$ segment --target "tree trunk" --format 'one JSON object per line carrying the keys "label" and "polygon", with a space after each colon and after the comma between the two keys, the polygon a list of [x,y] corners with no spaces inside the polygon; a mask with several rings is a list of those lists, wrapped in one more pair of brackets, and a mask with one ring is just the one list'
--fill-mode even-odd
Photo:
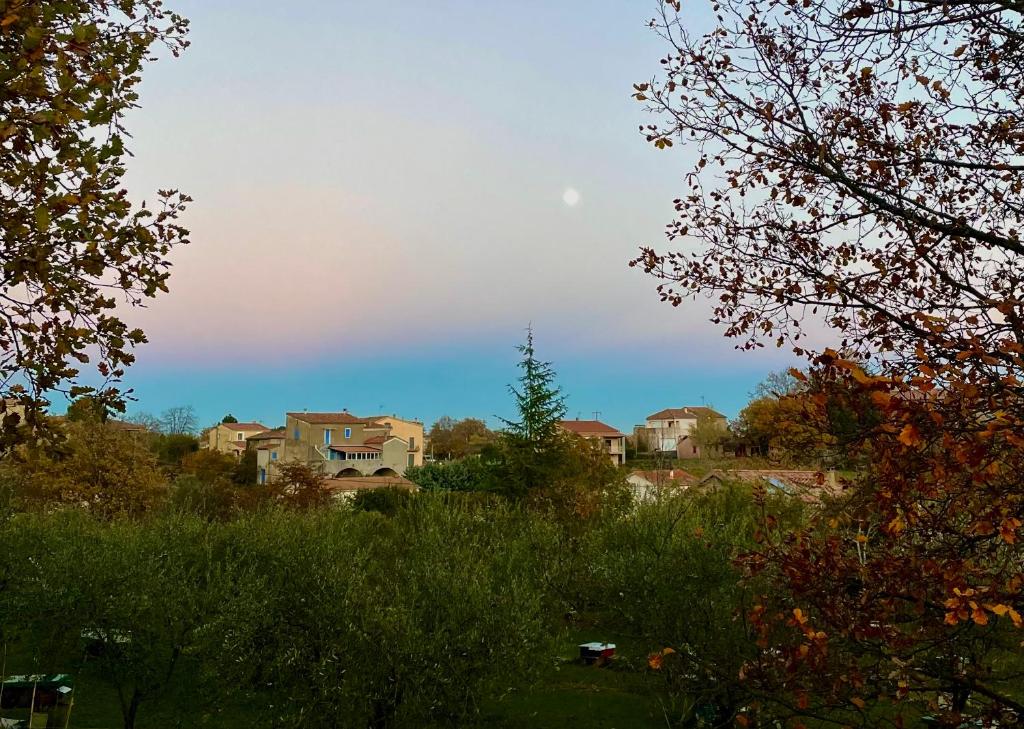
{"label": "tree trunk", "polygon": [[130,703],[124,713],[124,720],[123,729],[135,729],[137,713],[142,697],[138,689],[133,690]]}

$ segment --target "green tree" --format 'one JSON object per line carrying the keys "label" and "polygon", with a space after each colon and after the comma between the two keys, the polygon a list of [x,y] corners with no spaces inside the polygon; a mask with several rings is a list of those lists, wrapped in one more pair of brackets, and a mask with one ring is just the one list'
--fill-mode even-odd
{"label": "green tree", "polygon": [[234,416],[229,413],[222,419],[221,423],[228,424],[236,423],[239,421]]}
{"label": "green tree", "polygon": [[482,459],[475,457],[458,460],[428,463],[422,466],[408,468],[404,476],[425,491],[476,491],[489,489],[492,484],[490,471]]}
{"label": "green tree", "polygon": [[486,446],[495,441],[497,435],[488,428],[484,421],[476,418],[467,418],[457,421],[448,416],[442,416],[432,427],[429,433],[430,447],[433,458],[443,460],[457,459],[479,454]]}
{"label": "green tree", "polygon": [[75,399],[68,407],[65,416],[68,421],[73,422],[87,422],[102,423],[107,421],[109,414],[106,404],[99,398],[87,395]]}
{"label": "green tree", "polygon": [[[167,289],[170,250],[187,241],[187,231],[175,222],[190,198],[175,191],[161,191],[155,208],[131,205],[125,190],[125,114],[138,104],[142,68],[153,56],[153,45],[164,45],[176,56],[186,45],[187,20],[165,9],[159,0],[81,0],[25,2],[9,0],[0,4],[0,243],[0,398],[17,398],[30,425],[44,427],[47,422],[40,416],[49,392],[62,391],[74,397],[92,393],[111,409],[123,411],[123,396],[116,385],[134,359],[132,349],[146,340],[143,332],[126,324],[116,311],[117,304],[137,305]],[[92,362],[103,383],[96,387],[82,385],[80,366]],[[6,448],[25,436],[21,429],[6,426],[0,436]]]}
{"label": "green tree", "polygon": [[475,418],[466,418],[455,423],[452,429],[452,455],[456,458],[463,458],[480,454],[487,446],[495,442],[497,435],[489,429],[483,420]]}
{"label": "green tree", "polygon": [[154,432],[149,435],[150,447],[156,456],[159,463],[169,474],[176,475],[181,469],[186,458],[199,450],[199,440],[193,436],[186,434],[166,434]]}
{"label": "green tree", "polygon": [[696,424],[691,428],[690,437],[697,444],[698,455],[701,459],[720,455],[722,445],[729,439],[729,430],[719,417],[708,414],[700,414],[697,419]]}
{"label": "green tree", "polygon": [[60,429],[65,438],[54,445],[35,444],[26,451],[22,462],[18,467],[22,475],[18,496],[23,502],[43,507],[58,505],[85,508],[93,514],[107,518],[125,515],[138,515],[157,506],[165,495],[166,479],[144,438],[106,423],[86,420],[65,422]]}
{"label": "green tree", "polygon": [[348,510],[321,510],[302,514],[278,511],[229,524],[240,547],[263,570],[252,583],[239,585],[240,599],[228,601],[220,620],[208,632],[222,638],[219,678],[225,691],[238,690],[267,715],[263,725],[342,729],[473,725],[483,700],[529,680],[546,653],[556,614],[546,596],[550,567],[561,551],[558,533],[544,520],[504,505],[491,509],[484,520],[475,510],[454,508],[427,495],[396,504],[392,516]]}
{"label": "green tree", "polygon": [[[587,600],[580,608],[597,615],[599,624],[632,636],[651,651],[650,667],[659,672],[675,705],[673,709],[687,720],[679,726],[731,726],[738,710],[753,699],[741,680],[746,664],[757,660],[759,650],[754,632],[744,618],[763,582],[746,581],[734,558],[754,548],[760,513],[748,489],[729,486],[712,492],[693,490],[641,505],[623,518],[603,521],[582,535],[577,568],[571,572],[580,583],[575,590]],[[774,496],[770,501],[773,512],[786,523],[800,523],[800,504]],[[698,709],[706,719],[716,718],[712,723],[693,722]],[[686,610],[679,609],[679,595],[686,595]]]}
{"label": "green tree", "polygon": [[509,390],[515,399],[519,420],[502,419],[506,427],[505,434],[539,450],[557,439],[559,432],[558,423],[564,418],[566,410],[565,397],[556,382],[556,375],[550,363],[536,359],[533,331],[531,326],[527,331],[527,341],[517,347],[522,356],[519,366],[522,371],[518,387],[510,385]]}
{"label": "green tree", "polygon": [[506,426],[495,454],[498,460],[494,465],[499,481],[498,488],[508,496],[521,497],[538,488],[551,485],[563,463],[568,440],[558,424],[565,416],[565,398],[555,381],[556,375],[550,363],[538,360],[535,353],[532,328],[528,329],[526,343],[517,347],[521,354],[519,387],[510,384],[509,389],[514,396],[519,420],[502,420]]}
{"label": "green tree", "polygon": [[256,450],[249,448],[241,455],[236,464],[232,476],[232,480],[236,486],[250,486],[256,483],[257,479],[258,462]]}
{"label": "green tree", "polygon": [[205,630],[227,602],[236,598],[235,586],[252,583],[252,573],[261,569],[222,541],[219,529],[197,519],[176,514],[155,520],[100,523],[79,514],[61,514],[20,519],[2,534],[18,569],[9,590],[0,595],[0,608],[5,624],[28,646],[34,672],[53,671],[61,665],[81,661],[80,640],[88,640],[90,656],[83,669],[114,689],[124,729],[135,729],[142,707],[158,700],[176,680],[196,680],[201,672],[183,670],[186,664],[201,665],[207,639],[216,639]]}

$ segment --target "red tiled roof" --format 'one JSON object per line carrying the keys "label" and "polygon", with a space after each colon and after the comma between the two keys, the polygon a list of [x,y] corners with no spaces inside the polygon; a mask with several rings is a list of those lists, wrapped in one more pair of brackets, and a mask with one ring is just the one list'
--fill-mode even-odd
{"label": "red tiled roof", "polygon": [[414,424],[423,425],[423,422],[413,419],[402,418],[395,415],[379,415],[367,417],[367,420],[374,422],[378,422],[385,419],[391,419]]}
{"label": "red tiled roof", "polygon": [[247,446],[245,441],[232,441],[228,443],[229,446],[234,448],[239,451],[246,450]]}
{"label": "red tiled roof", "polygon": [[707,417],[724,418],[725,416],[710,408],[705,406],[688,406],[681,408],[668,408],[648,416],[646,420],[681,419],[695,419],[699,417]]}
{"label": "red tiled roof", "polygon": [[368,421],[345,412],[322,412],[318,413],[308,412],[289,412],[286,416],[311,424],[366,424]]}
{"label": "red tiled roof", "polygon": [[386,440],[386,436],[380,435],[382,436],[373,436],[364,440],[364,445],[378,445],[383,444]]}
{"label": "red tiled roof", "polygon": [[733,480],[754,483],[766,481],[774,487],[782,487],[782,491],[809,504],[818,504],[826,497],[836,498],[843,493],[842,484],[831,483],[828,475],[820,471],[782,470],[742,470],[713,471],[701,480],[701,484],[716,477],[720,481]]}
{"label": "red tiled roof", "polygon": [[268,430],[267,426],[256,422],[249,422],[243,423],[220,423],[229,430],[251,432],[249,431],[264,431]]}
{"label": "red tiled roof", "polygon": [[565,420],[560,422],[561,427],[571,432],[581,435],[597,435],[617,437],[624,437],[624,434],[613,427],[596,420]]}
{"label": "red tiled roof", "polygon": [[693,483],[697,481],[697,477],[690,473],[681,469],[664,469],[660,470],[655,470],[643,471],[639,470],[631,472],[629,476],[638,476],[655,485],[669,484],[669,483],[681,485]]}
{"label": "red tiled roof", "polygon": [[257,440],[261,440],[284,439],[286,436],[286,432],[284,428],[278,428],[280,429],[268,430],[255,435],[249,436],[248,440],[252,441]]}

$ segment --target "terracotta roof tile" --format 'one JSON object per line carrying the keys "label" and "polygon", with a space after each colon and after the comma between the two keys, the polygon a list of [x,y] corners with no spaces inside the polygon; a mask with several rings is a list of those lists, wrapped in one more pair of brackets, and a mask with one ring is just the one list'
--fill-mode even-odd
{"label": "terracotta roof tile", "polygon": [[710,408],[705,406],[686,406],[681,408],[667,408],[651,415],[647,416],[646,420],[681,419],[695,419],[699,417],[709,417],[724,418],[725,416]]}
{"label": "terracotta roof tile", "polygon": [[625,435],[613,427],[600,421],[594,420],[565,420],[560,422],[560,426],[566,430],[581,435],[598,435],[616,437],[622,437]]}
{"label": "terracotta roof tile", "polygon": [[267,426],[256,422],[237,423],[220,423],[226,428],[230,430],[248,432],[256,431],[257,432],[268,430]]}
{"label": "terracotta roof tile", "polygon": [[681,469],[663,469],[661,470],[649,470],[645,471],[639,470],[631,472],[629,476],[638,476],[652,484],[657,485],[668,484],[670,483],[680,485],[694,483],[698,481],[697,477],[690,473]]}
{"label": "terracotta roof tile", "polygon": [[261,440],[284,439],[286,436],[286,432],[284,428],[278,428],[280,429],[266,430],[263,432],[248,437],[248,440],[252,441],[257,440]]}
{"label": "terracotta roof tile", "polygon": [[289,412],[286,416],[311,424],[365,424],[369,421],[365,419],[357,417],[347,412]]}

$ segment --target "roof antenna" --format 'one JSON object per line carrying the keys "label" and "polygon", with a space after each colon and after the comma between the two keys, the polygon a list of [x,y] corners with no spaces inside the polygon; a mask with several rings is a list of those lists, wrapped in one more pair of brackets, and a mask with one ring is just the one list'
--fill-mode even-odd
{"label": "roof antenna", "polygon": [[599,420],[599,416],[601,415],[601,411],[593,411],[593,413],[595,421]]}

